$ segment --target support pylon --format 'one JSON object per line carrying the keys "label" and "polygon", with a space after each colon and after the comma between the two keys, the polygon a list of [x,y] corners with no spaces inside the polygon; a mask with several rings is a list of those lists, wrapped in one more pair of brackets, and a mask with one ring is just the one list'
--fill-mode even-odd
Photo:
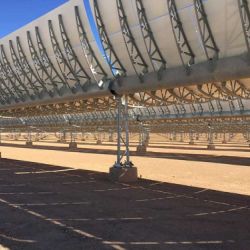
{"label": "support pylon", "polygon": [[[117,158],[115,163],[110,169],[109,175],[111,180],[115,181],[128,182],[135,182],[137,179],[138,174],[137,173],[137,169],[130,160],[129,141],[129,136],[128,115],[128,111],[127,96],[125,96],[123,105],[121,96],[116,95],[115,98],[116,98],[117,108]],[[125,152],[122,152],[122,143],[125,147]],[[125,138],[123,138],[123,131],[125,135]],[[125,160],[123,162],[123,160],[124,155],[125,156]]]}

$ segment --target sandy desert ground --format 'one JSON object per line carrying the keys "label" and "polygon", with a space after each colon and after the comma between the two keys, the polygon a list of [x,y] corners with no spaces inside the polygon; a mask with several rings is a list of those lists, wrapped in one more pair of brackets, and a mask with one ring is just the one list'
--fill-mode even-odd
{"label": "sandy desert ground", "polygon": [[248,250],[250,243],[250,225],[249,221],[250,203],[250,149],[248,144],[241,140],[232,140],[226,144],[221,144],[221,137],[215,142],[217,150],[206,150],[206,139],[195,141],[195,145],[189,145],[188,142],[170,141],[163,138],[153,137],[145,154],[135,153],[137,142],[135,137],[131,143],[131,159],[138,168],[140,179],[135,184],[114,183],[109,180],[107,173],[109,168],[115,161],[115,143],[104,141],[102,145],[98,145],[91,138],[86,141],[78,141],[78,149],[68,150],[68,143],[57,143],[54,138],[34,142],[33,148],[27,148],[24,140],[2,140],[1,147],[2,158],[0,162],[0,250],[32,250],[36,249],[45,250],[51,249],[56,250],[108,249],[125,250],[169,249],[178,250],[189,249]]}
{"label": "sandy desert ground", "polygon": [[[165,182],[216,190],[233,193],[250,195],[250,148],[248,143],[237,137],[226,144],[221,143],[222,138],[215,139],[216,150],[206,150],[207,141],[203,137],[193,145],[188,145],[188,138],[184,138],[186,142],[170,141],[157,134],[151,137],[149,146],[145,155],[138,156],[136,153],[137,138],[132,138],[130,150],[132,155],[131,160],[138,169],[140,177],[161,182]],[[107,172],[116,159],[115,154],[115,143],[105,142],[101,145],[96,145],[95,140],[78,141],[78,150],[68,151],[68,143],[57,143],[53,137],[39,142],[34,142],[32,149],[25,147],[25,140],[13,141],[2,141],[1,152],[3,158],[15,159],[55,165],[60,166],[94,171]]]}

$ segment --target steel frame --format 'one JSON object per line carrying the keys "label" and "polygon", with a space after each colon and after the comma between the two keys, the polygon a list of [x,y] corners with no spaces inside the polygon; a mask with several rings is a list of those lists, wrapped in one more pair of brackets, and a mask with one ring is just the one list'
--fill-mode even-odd
{"label": "steel frame", "polygon": [[61,73],[62,74],[66,84],[72,93],[76,93],[77,85],[79,88],[80,83],[79,80],[75,74],[71,67],[64,56],[60,47],[53,28],[52,21],[50,20],[49,19],[48,23],[50,38],[52,47]]}
{"label": "steel frame", "polygon": [[222,90],[228,95],[232,97],[242,98],[249,99],[250,99],[250,91],[245,88],[245,87],[240,81],[236,80],[232,80],[228,81],[225,81],[221,82],[220,87],[221,85]]}
{"label": "steel frame", "polygon": [[10,39],[9,44],[10,52],[16,75],[18,78],[19,82],[21,82],[24,87],[23,87],[29,94],[29,96],[33,101],[39,93],[38,88],[37,90],[36,86],[33,86],[24,69],[23,65],[21,65],[21,63],[18,58],[15,51],[11,40]]}
{"label": "steel frame", "polygon": [[83,52],[84,52],[85,58],[92,74],[92,75],[98,86],[101,86],[103,81],[107,80],[107,74],[100,63],[95,54],[90,43],[86,33],[80,16],[78,7],[76,5],[75,8],[75,15],[77,28],[80,41]]}
{"label": "steel frame", "polygon": [[9,81],[3,69],[3,66],[1,60],[0,61],[0,76],[1,86],[0,84],[1,93],[3,93],[2,99],[5,99],[5,102],[2,101],[1,104],[3,105],[10,104],[12,100],[16,103],[18,103],[19,102],[18,97],[15,96],[15,91],[12,91],[11,86],[9,88],[8,83]]}
{"label": "steel frame", "polygon": [[195,56],[188,41],[180,18],[177,9],[176,5],[175,0],[167,0],[168,9],[171,23],[172,29],[180,57],[183,65],[185,67],[187,74],[191,74],[191,67],[195,62]]}
{"label": "steel frame", "polygon": [[146,13],[142,0],[135,0],[136,4],[137,14],[139,21],[141,30],[145,45],[147,49],[148,55],[150,59],[153,69],[158,72],[160,78],[160,76],[162,71],[166,69],[166,62],[162,55],[162,54],[157,44],[152,31],[149,23],[147,17]]}
{"label": "steel frame", "polygon": [[61,34],[62,42],[63,42],[64,50],[70,66],[72,74],[74,74],[74,77],[78,79],[79,84],[84,87],[85,84],[89,84],[91,80],[91,79],[88,74],[83,67],[78,58],[72,46],[68,35],[67,34],[63,21],[63,19],[62,15],[59,15],[58,18],[59,22],[59,26]]}
{"label": "steel frame", "polygon": [[123,37],[127,50],[131,63],[137,76],[139,77],[140,81],[143,81],[143,77],[148,71],[148,66],[145,61],[136,43],[132,33],[129,26],[125,12],[123,7],[122,0],[116,0],[118,16]]}
{"label": "steel frame", "polygon": [[[34,66],[37,74],[40,80],[40,82],[44,83],[44,88],[46,88],[47,93],[52,97],[54,96],[54,92],[56,92],[59,96],[60,94],[60,92],[55,82],[51,78],[46,69],[43,65],[39,56],[35,48],[32,40],[31,35],[29,31],[27,31],[27,38],[29,49],[33,63]],[[52,89],[48,89],[47,87],[51,87],[52,85],[53,87]]]}
{"label": "steel frame", "polygon": [[109,65],[110,69],[112,73],[115,77],[122,77],[126,76],[126,70],[121,62],[118,57],[113,47],[107,34],[105,26],[99,9],[98,2],[97,0],[94,0],[94,11],[97,28],[100,36],[103,49],[105,53],[106,59]]}
{"label": "steel frame", "polygon": [[20,100],[24,102],[27,96],[30,97],[30,93],[29,92],[22,82],[17,78],[17,76],[10,65],[10,64],[6,56],[3,45],[1,45],[1,54],[2,58],[1,69],[3,70],[5,78],[8,82],[8,85],[11,85],[13,90],[18,96],[20,99]]}
{"label": "steel frame", "polygon": [[17,35],[16,39],[17,49],[20,60],[21,66],[22,66],[25,73],[30,81],[30,84],[32,84],[36,90],[36,93],[39,98],[45,93],[49,94],[49,93],[45,85],[34,72],[34,71],[30,65],[25,54],[21,45],[21,42],[19,37]]}
{"label": "steel frame", "polygon": [[238,0],[238,4],[241,21],[244,34],[246,46],[247,48],[248,54],[250,54],[250,12],[248,2],[247,0]]}
{"label": "steel frame", "polygon": [[54,87],[56,84],[58,90],[57,91],[60,97],[62,95],[61,93],[63,88],[67,88],[67,84],[59,74],[51,61],[47,53],[47,51],[43,43],[39,30],[39,29],[36,25],[35,30],[36,36],[36,40],[42,64],[45,70],[47,71],[48,75],[53,83]]}
{"label": "steel frame", "polygon": [[206,12],[202,0],[194,0],[195,11],[200,35],[205,53],[208,60],[213,61],[218,59],[219,55],[219,50],[217,46],[213,35],[210,27]]}

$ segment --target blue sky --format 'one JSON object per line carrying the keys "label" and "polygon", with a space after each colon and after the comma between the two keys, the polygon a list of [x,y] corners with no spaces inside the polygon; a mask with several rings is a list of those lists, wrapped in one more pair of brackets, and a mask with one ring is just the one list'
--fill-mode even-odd
{"label": "blue sky", "polygon": [[0,38],[14,31],[35,19],[39,17],[69,0],[1,0],[0,9],[1,7],[0,22]]}
{"label": "blue sky", "polygon": [[[0,38],[1,38],[18,29],[39,17],[68,1],[69,0],[1,0],[0,29]],[[83,0],[94,37],[97,43],[99,49],[103,55],[105,54],[103,50],[97,29],[95,25],[94,19],[91,13],[91,10],[89,0]]]}

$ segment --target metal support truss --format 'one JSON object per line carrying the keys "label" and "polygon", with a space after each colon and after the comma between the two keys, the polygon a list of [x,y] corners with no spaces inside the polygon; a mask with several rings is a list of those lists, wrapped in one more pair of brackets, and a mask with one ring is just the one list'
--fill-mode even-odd
{"label": "metal support truss", "polygon": [[59,15],[58,17],[60,30],[64,48],[69,64],[69,67],[70,65],[73,73],[74,71],[74,76],[78,79],[79,83],[84,85],[90,83],[90,79],[91,80],[89,76],[83,67],[72,47],[69,37],[67,34],[63,21],[62,15]]}
{"label": "metal support truss", "polygon": [[8,80],[3,70],[2,62],[0,60],[0,89],[2,94],[1,98],[5,100],[2,104],[4,105],[5,103],[10,104],[12,99],[15,103],[18,103],[18,99],[15,95],[15,91],[14,93],[11,89],[11,86],[8,86]]}
{"label": "metal support truss", "polygon": [[191,90],[186,87],[178,87],[180,88],[169,89],[169,92],[176,98],[180,101],[183,102],[189,102],[187,103],[201,101],[201,97],[198,95],[197,95]]}
{"label": "metal support truss", "polygon": [[249,56],[250,54],[250,12],[248,2],[247,0],[238,0],[238,4],[240,15],[242,26],[245,38],[246,45],[248,52]]}
{"label": "metal support truss", "polygon": [[106,59],[109,65],[110,69],[112,73],[115,77],[125,76],[126,74],[126,70],[121,62],[118,57],[111,43],[106,31],[105,26],[102,19],[97,0],[94,0],[94,10],[96,23],[99,34],[104,52],[105,52]]}
{"label": "metal support truss", "polygon": [[5,78],[8,82],[8,85],[11,85],[12,87],[13,92],[17,94],[21,101],[25,101],[25,100],[27,96],[30,97],[30,93],[29,92],[22,82],[21,83],[14,71],[11,67],[9,62],[6,56],[3,45],[1,45],[1,49],[2,63],[1,67],[4,72]]}
{"label": "metal support truss", "polygon": [[217,46],[213,35],[210,27],[206,12],[202,0],[194,0],[195,11],[199,29],[199,31],[203,46],[207,59],[213,61],[213,60],[217,60],[219,55],[219,50]]}
{"label": "metal support truss", "polygon": [[169,89],[162,89],[160,90],[147,92],[151,97],[151,98],[156,100],[156,102],[157,102],[161,105],[163,105],[163,103],[171,104],[175,102],[178,102],[178,99],[173,95]]}
{"label": "metal support truss", "polygon": [[28,76],[26,72],[25,65],[23,65],[17,56],[17,55],[14,49],[13,44],[11,40],[9,40],[9,44],[10,52],[15,70],[17,76],[19,81],[23,86],[23,87],[26,91],[30,93],[30,97],[32,100],[36,99],[36,96],[40,97],[38,88],[32,84],[31,80]]}
{"label": "metal support truss", "polygon": [[198,114],[201,116],[202,115],[204,111],[203,107],[201,103],[196,103]]}
{"label": "metal support truss", "polygon": [[148,72],[148,66],[145,61],[141,54],[140,50],[139,50],[128,24],[127,18],[122,4],[122,0],[116,0],[119,19],[123,37],[127,50],[130,60],[135,72],[141,81],[143,81],[143,78],[144,74]]}
{"label": "metal support truss", "polygon": [[196,115],[197,111],[196,112],[196,108],[192,102],[191,104],[189,104],[190,109],[193,115]]}
{"label": "metal support truss", "polygon": [[188,74],[190,73],[191,69],[191,65],[194,64],[195,58],[195,56],[188,41],[185,33],[183,27],[181,20],[178,13],[176,5],[175,0],[167,0],[168,9],[172,28],[174,36],[179,53],[182,63],[186,70]]}
{"label": "metal support truss", "polygon": [[[128,111],[127,98],[125,95],[124,102],[125,103],[122,103],[122,99],[120,96],[116,96],[117,108],[117,159],[114,165],[114,167],[120,168],[123,167],[132,167],[133,165],[131,161],[130,162],[129,142],[129,138],[128,117]],[[123,153],[121,149],[122,144],[124,144],[125,148],[125,152]],[[124,140],[122,133],[124,129],[125,131],[125,138]],[[122,161],[124,156],[126,156],[124,163]]]}
{"label": "metal support truss", "polygon": [[56,37],[55,34],[51,20],[49,20],[48,23],[50,38],[53,50],[56,57],[57,62],[62,75],[63,75],[64,79],[67,84],[68,88],[70,89],[72,93],[75,93],[76,91],[77,86],[81,85],[77,77],[71,67],[68,63],[62,52]]}
{"label": "metal support truss", "polygon": [[232,99],[229,99],[228,102],[230,109],[232,115],[236,109],[236,108]]}
{"label": "metal support truss", "polygon": [[152,64],[153,69],[159,73],[159,78],[160,76],[161,71],[166,69],[166,62],[162,55],[160,50],[157,44],[152,31],[146,15],[145,8],[144,8],[142,0],[136,0],[136,3],[137,13],[139,21],[142,34],[149,57]]}
{"label": "metal support truss", "polygon": [[174,103],[173,105],[173,109],[175,113],[176,116],[179,117],[185,115],[186,111],[186,110],[183,104],[181,103]]}
{"label": "metal support truss", "polygon": [[208,83],[206,84],[198,85],[197,88],[198,91],[208,99],[225,99],[225,95],[219,87],[214,83]]}
{"label": "metal support truss", "polygon": [[241,113],[242,112],[243,112],[245,108],[244,106],[241,98],[237,98],[237,102]]}
{"label": "metal support truss", "polygon": [[218,112],[220,113],[223,112],[223,109],[221,105],[220,100],[215,100]]}
{"label": "metal support truss", "polygon": [[[36,39],[42,64],[44,68],[47,72],[49,77],[51,80],[52,83],[53,81],[54,88],[58,89],[58,94],[61,95],[61,91],[63,88],[67,88],[68,84],[64,81],[55,68],[48,55],[45,47],[42,40],[40,35],[39,28],[37,27],[35,27],[36,37]],[[57,87],[57,88],[55,87],[56,85]]]}
{"label": "metal support truss", "polygon": [[232,80],[228,81],[222,81],[220,85],[222,89],[226,94],[231,96],[233,97],[248,98],[246,99],[250,98],[250,91],[238,80]]}
{"label": "metal support truss", "polygon": [[27,31],[27,38],[29,49],[33,63],[34,66],[37,74],[40,80],[40,82],[42,82],[44,86],[45,89],[46,87],[48,94],[52,97],[53,97],[55,91],[59,96],[60,94],[60,92],[58,88],[57,89],[57,85],[53,80],[49,74],[46,69],[43,65],[39,56],[35,48],[32,40],[31,35],[29,31]]}
{"label": "metal support truss", "polygon": [[75,7],[75,11],[76,23],[79,37],[81,45],[82,48],[87,62],[93,77],[98,85],[98,86],[102,86],[103,81],[105,81],[107,77],[107,75],[96,56],[94,51],[91,46],[88,38],[86,33],[80,16],[78,7],[76,5]]}
{"label": "metal support truss", "polygon": [[2,79],[0,79],[0,103],[3,105],[5,105],[7,102],[9,105],[10,101],[10,100],[7,93],[3,90],[2,86],[4,85],[4,81],[3,83]]}
{"label": "metal support truss", "polygon": [[18,36],[16,39],[17,47],[17,49],[20,60],[19,59],[22,69],[23,67],[23,73],[25,73],[30,83],[33,87],[35,91],[35,92],[39,98],[45,93],[49,94],[49,92],[46,87],[44,82],[42,82],[34,72],[34,71],[30,65],[25,54],[21,45],[20,39]]}
{"label": "metal support truss", "polygon": [[213,104],[211,100],[210,99],[208,103],[209,111],[212,115],[215,111],[214,105]]}

